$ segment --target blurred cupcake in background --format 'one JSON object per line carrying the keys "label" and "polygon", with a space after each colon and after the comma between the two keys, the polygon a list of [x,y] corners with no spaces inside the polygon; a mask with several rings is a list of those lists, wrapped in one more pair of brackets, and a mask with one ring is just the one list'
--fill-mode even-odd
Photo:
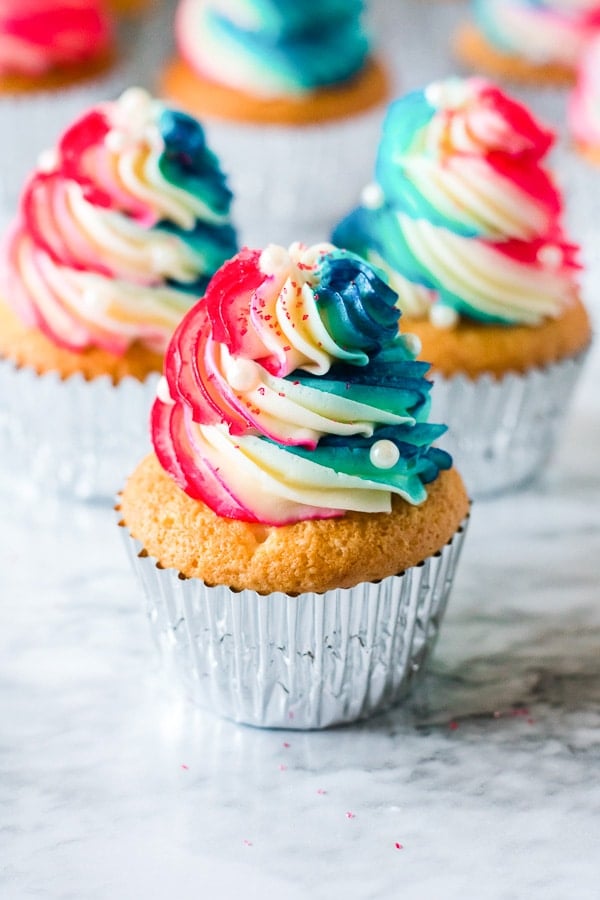
{"label": "blurred cupcake in background", "polygon": [[363,192],[363,203],[336,227],[333,238],[338,244],[360,253],[386,274],[397,293],[404,315],[401,323],[421,340],[422,358],[432,363],[435,386],[433,415],[450,426],[445,444],[456,458],[472,495],[481,496],[512,488],[538,475],[551,454],[591,337],[588,316],[579,296],[577,250],[563,232],[563,199],[545,163],[554,136],[535,120],[526,108],[483,79],[447,79],[392,103],[385,122],[376,165],[376,181]]}
{"label": "blurred cupcake in background", "polygon": [[310,247],[295,243],[288,249],[273,244],[260,251],[246,248],[215,273],[202,300],[185,315],[166,352],[164,374],[152,414],[153,452],[137,465],[120,495],[119,513],[127,550],[145,592],[152,631],[194,700],[220,714],[255,726],[315,728],[356,720],[401,700],[423,666],[436,638],[453,580],[470,505],[464,486],[447,453],[433,445],[445,428],[429,421],[431,383],[425,378],[429,366],[416,360],[412,339],[399,332],[396,295],[363,259],[324,243]]}
{"label": "blurred cupcake in background", "polygon": [[212,273],[237,249],[229,214],[231,195],[215,156],[208,150],[200,124],[187,115],[167,108],[140,89],[130,89],[118,100],[93,107],[65,132],[55,149],[45,153],[23,189],[18,213],[3,241],[0,268],[0,457],[13,478],[17,470],[46,489],[64,490],[86,498],[112,494],[129,462],[146,443],[146,418],[167,343],[183,314],[203,291]]}
{"label": "blurred cupcake in background", "polygon": [[600,2],[596,0],[577,0],[573,3],[562,0],[471,0],[472,21],[464,24],[459,30],[455,39],[456,54],[461,62],[475,71],[515,82],[544,86],[572,84],[574,80],[577,63],[585,46],[594,35],[600,33]]}
{"label": "blurred cupcake in background", "polygon": [[570,96],[568,106],[568,123],[571,137],[578,151],[591,162],[600,165],[600,34],[590,43],[582,57],[578,68],[576,85]]}
{"label": "blurred cupcake in background", "polygon": [[264,243],[275,235],[285,243],[311,232],[322,233],[355,197],[372,167],[374,142],[381,123],[388,86],[386,71],[373,53],[363,25],[363,3],[359,0],[327,0],[317,5],[273,0],[180,0],[174,27],[179,57],[164,70],[161,85],[164,94],[204,119],[212,141],[232,176],[243,239],[249,243]]}
{"label": "blurred cupcake in background", "polygon": [[90,103],[110,96],[124,85],[125,69],[119,65],[114,23],[103,0],[4,0],[0,5],[0,127],[4,135],[10,135],[10,140],[3,140],[0,147],[0,203],[7,207],[14,203],[21,184],[35,162],[37,154]]}

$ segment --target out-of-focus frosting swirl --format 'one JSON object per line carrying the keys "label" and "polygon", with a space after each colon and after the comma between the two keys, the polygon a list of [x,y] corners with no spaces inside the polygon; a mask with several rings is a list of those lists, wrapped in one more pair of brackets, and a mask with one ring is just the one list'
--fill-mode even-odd
{"label": "out-of-focus frosting swirl", "polygon": [[39,76],[55,69],[79,64],[103,56],[109,51],[113,37],[111,21],[103,3],[98,0],[22,0],[3,0],[0,4],[0,76],[13,75]]}
{"label": "out-of-focus frosting swirl", "polygon": [[415,339],[397,334],[399,313],[394,292],[358,257],[325,244],[308,248],[295,243],[287,250],[272,244],[262,252],[244,249],[214,276],[203,299],[182,319],[165,356],[165,372],[152,413],[153,443],[162,466],[190,496],[200,499],[221,516],[272,524],[342,515],[346,510],[389,511],[393,492],[416,504],[426,499],[424,484],[452,463],[446,452],[429,446],[446,428],[427,423],[430,383],[424,377],[429,364],[415,361]]}
{"label": "out-of-focus frosting swirl", "polygon": [[577,75],[577,83],[569,99],[568,114],[568,120],[571,134],[577,143],[582,149],[590,151],[600,158],[600,35],[591,42],[581,60]]}
{"label": "out-of-focus frosting swirl", "polygon": [[600,3],[596,0],[474,0],[473,5],[476,22],[488,41],[502,52],[518,55],[536,64],[558,63],[574,67],[585,45],[593,34],[600,28]]}
{"label": "out-of-focus frosting swirl", "polygon": [[181,0],[176,19],[176,36],[180,53],[192,68],[211,80],[256,96],[284,96],[301,94],[348,80],[363,67],[369,50],[367,38],[361,26],[362,0],[326,0],[313,4],[299,3],[295,0]]}
{"label": "out-of-focus frosting swirl", "polygon": [[336,243],[362,255],[386,272],[400,299],[400,306],[411,317],[429,317],[441,327],[453,326],[459,314],[477,319],[511,323],[537,324],[546,317],[557,317],[575,293],[576,247],[566,241],[562,226],[562,198],[543,162],[554,136],[541,127],[524,107],[482,79],[450,79],[408,95],[392,105],[385,120],[376,168],[376,183],[364,191],[363,204],[336,227],[333,238]]}
{"label": "out-of-focus frosting swirl", "polygon": [[39,328],[54,342],[74,352],[93,345],[120,356],[136,340],[161,353],[183,314],[204,289],[211,275],[238,249],[229,216],[231,195],[215,157],[207,147],[200,124],[188,116],[170,109],[135,87],[116,101],[93,108],[67,131],[55,149],[44,154],[36,171],[25,186],[18,215],[3,245],[3,296],[26,324]]}

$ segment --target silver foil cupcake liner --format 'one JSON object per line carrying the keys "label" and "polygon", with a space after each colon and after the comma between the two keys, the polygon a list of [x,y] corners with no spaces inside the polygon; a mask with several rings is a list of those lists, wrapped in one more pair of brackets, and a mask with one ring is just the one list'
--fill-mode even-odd
{"label": "silver foil cupcake liner", "polygon": [[128,377],[115,386],[106,375],[88,382],[79,374],[64,380],[55,372],[39,375],[33,369],[16,367],[12,361],[0,360],[0,476],[20,490],[32,488],[42,493],[59,493],[87,500],[112,500],[124,479],[139,460],[150,448],[148,419],[159,376],[150,375],[143,383]]}
{"label": "silver foil cupcake liner", "polygon": [[587,353],[585,352],[540,369],[532,369],[523,375],[509,373],[499,380],[486,374],[474,380],[460,374],[450,378],[434,375],[430,421],[441,422],[449,427],[440,443],[451,455],[465,482],[470,496],[474,499],[496,495],[525,485],[543,472],[555,448],[569,408],[572,395]]}
{"label": "silver foil cupcake liner", "polygon": [[208,143],[220,160],[234,195],[233,216],[239,227],[241,242],[253,246],[263,246],[272,242],[287,245],[296,240],[308,243],[329,238],[333,225],[359,202],[361,189],[372,180],[376,151],[385,110],[384,104],[371,110],[339,121],[303,126],[281,126],[232,123],[207,119],[204,123]]}
{"label": "silver foil cupcake liner", "polygon": [[195,703],[224,717],[253,726],[293,729],[316,729],[355,721],[394,705],[406,695],[433,648],[449,596],[466,529],[466,520],[451,540],[440,552],[402,573],[375,583],[363,583],[351,589],[332,590],[323,594],[307,593],[295,597],[280,593],[261,595],[249,590],[235,592],[226,587],[208,587],[200,579],[186,579],[175,570],[162,568],[122,526],[126,548],[144,592],[151,631],[167,665]]}

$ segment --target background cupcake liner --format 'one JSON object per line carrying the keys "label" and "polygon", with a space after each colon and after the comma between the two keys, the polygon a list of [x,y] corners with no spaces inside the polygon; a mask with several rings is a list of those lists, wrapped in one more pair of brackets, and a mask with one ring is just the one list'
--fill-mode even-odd
{"label": "background cupcake liner", "polygon": [[554,450],[570,404],[570,399],[588,351],[584,351],[576,357],[563,360],[543,368],[533,369],[523,375],[508,372],[500,381],[486,374],[474,380],[460,374],[451,378],[434,375],[430,421],[447,423],[448,429],[440,444],[451,453],[472,498],[491,496],[523,485],[541,473]]}
{"label": "background cupcake liner", "polygon": [[43,493],[61,493],[89,500],[112,500],[123,481],[144,453],[150,449],[148,418],[159,375],[151,375],[143,383],[128,377],[115,386],[106,375],[88,382],[79,374],[62,381],[57,372],[40,375],[28,368],[17,368],[11,360],[0,360],[0,469],[2,476],[21,489],[29,485]]}
{"label": "background cupcake liner", "polygon": [[283,126],[239,124],[206,119],[204,123],[208,144],[219,158],[234,194],[233,214],[242,243],[252,246],[263,246],[269,243],[289,244],[297,239],[307,243],[329,239],[333,225],[359,201],[362,188],[372,180],[375,156],[385,109],[383,104],[376,108],[348,119],[308,126]]}
{"label": "background cupcake liner", "polygon": [[4,136],[0,143],[0,207],[9,212],[13,211],[25,181],[36,165],[41,152],[53,146],[64,130],[92,105],[115,97],[127,86],[131,73],[127,65],[118,63],[104,73],[59,89],[0,96],[0,133]]}
{"label": "background cupcake liner", "polygon": [[255,726],[296,729],[314,729],[355,721],[397,703],[407,692],[434,646],[449,595],[466,528],[466,520],[450,542],[438,553],[400,575],[346,589],[333,590],[322,594],[308,593],[295,597],[280,593],[261,595],[249,590],[234,592],[225,587],[208,587],[198,579],[185,579],[172,569],[164,569],[142,549],[142,545],[122,527],[128,553],[145,595],[151,630],[167,664],[197,704],[230,719]]}

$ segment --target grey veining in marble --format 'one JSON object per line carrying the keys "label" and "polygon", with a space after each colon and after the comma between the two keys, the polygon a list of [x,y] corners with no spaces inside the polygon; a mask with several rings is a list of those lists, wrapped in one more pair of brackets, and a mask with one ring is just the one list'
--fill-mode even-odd
{"label": "grey veining in marble", "polygon": [[[320,733],[269,732],[240,727],[195,710],[164,681],[144,620],[141,600],[123,553],[111,509],[14,496],[5,482],[0,491],[0,896],[5,900],[107,900],[229,898],[384,900],[592,900],[599,896],[600,778],[600,349],[594,347],[564,429],[560,450],[542,483],[512,496],[476,504],[455,588],[430,672],[407,706],[357,726]],[[435,76],[449,70],[445,54],[420,50],[415,37],[426,35],[438,51],[462,4],[409,1],[395,4],[405,18],[405,37],[397,39],[395,57],[404,86],[412,87],[426,70]],[[600,197],[599,176],[571,157],[563,143],[558,158],[572,194],[572,220],[589,264],[585,293],[597,327],[600,320],[598,230],[592,212]],[[559,125],[564,95],[547,95],[541,103]],[[375,11],[391,16],[391,0]]]}

